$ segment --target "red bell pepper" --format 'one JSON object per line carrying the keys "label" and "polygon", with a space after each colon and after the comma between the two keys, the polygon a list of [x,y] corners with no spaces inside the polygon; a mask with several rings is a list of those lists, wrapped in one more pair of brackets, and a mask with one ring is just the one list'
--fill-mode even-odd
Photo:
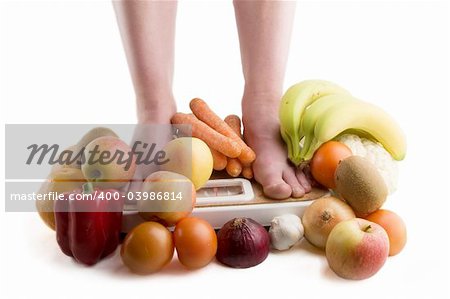
{"label": "red bell pepper", "polygon": [[[72,257],[79,262],[88,265],[92,265],[98,262],[102,258],[114,252],[118,245],[120,240],[120,236],[122,219],[122,210],[124,202],[119,191],[114,189],[104,190],[94,188],[90,182],[83,185],[83,190],[76,190],[70,193],[64,193],[64,200],[57,200],[55,203],[55,216],[57,241],[62,251],[67,255]],[[86,200],[80,200],[84,194]]]}

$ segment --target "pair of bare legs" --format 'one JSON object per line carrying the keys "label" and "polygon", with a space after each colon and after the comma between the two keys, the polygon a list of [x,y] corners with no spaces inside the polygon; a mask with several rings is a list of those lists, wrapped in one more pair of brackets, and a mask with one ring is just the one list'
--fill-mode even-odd
{"label": "pair of bare legs", "polygon": [[[279,134],[278,108],[282,92],[292,25],[295,11],[295,1],[244,1],[234,0],[234,6],[238,29],[245,86],[242,101],[242,115],[246,142],[253,148],[258,157],[253,165],[255,178],[263,187],[265,195],[279,199],[290,197],[300,197],[312,189],[303,172],[288,163],[286,150]],[[127,1],[114,1],[114,5],[136,95],[138,123],[170,123],[170,118],[177,111],[172,89],[174,62],[174,47],[177,1]]]}

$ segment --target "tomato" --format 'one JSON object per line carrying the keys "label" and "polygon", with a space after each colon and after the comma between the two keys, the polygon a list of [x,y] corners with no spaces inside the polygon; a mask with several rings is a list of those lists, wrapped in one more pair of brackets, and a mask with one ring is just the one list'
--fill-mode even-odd
{"label": "tomato", "polygon": [[121,249],[121,257],[124,264],[133,272],[140,274],[147,274],[159,271],[172,260],[174,249],[173,241],[171,232],[164,226],[156,222],[146,222],[139,225],[127,234]]}
{"label": "tomato", "polygon": [[344,144],[340,142],[334,141],[329,141],[322,144],[316,151],[310,163],[311,172],[315,180],[324,186],[328,188],[332,189],[336,187],[334,179],[334,175],[338,164],[342,160],[352,155],[352,151]]}
{"label": "tomato", "polygon": [[212,226],[206,221],[202,219],[191,217],[184,219],[177,223],[174,233],[174,239],[179,261],[186,267],[190,269],[195,269],[203,267],[210,263],[216,254],[217,248],[217,236]]}

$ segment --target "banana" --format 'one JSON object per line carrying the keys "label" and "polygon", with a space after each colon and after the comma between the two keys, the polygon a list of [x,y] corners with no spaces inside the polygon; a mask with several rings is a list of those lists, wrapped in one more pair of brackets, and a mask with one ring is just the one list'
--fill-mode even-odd
{"label": "banana", "polygon": [[[318,143],[312,146],[317,148],[321,144],[336,137],[342,133],[348,131],[362,132],[366,133],[372,137],[372,139],[382,144],[385,149],[390,153],[395,160],[403,160],[406,153],[406,139],[404,133],[394,119],[382,109],[370,103],[361,101],[349,101],[340,105],[336,105],[322,114],[315,125],[314,134]],[[311,147],[307,156],[314,154]]]}
{"label": "banana", "polygon": [[281,101],[279,110],[280,128],[281,135],[288,148],[288,157],[295,165],[299,165],[302,161],[300,154],[300,142],[304,135],[300,128],[302,116],[305,109],[317,99],[323,96],[333,94],[349,94],[347,91],[334,83],[322,80],[305,80],[290,87],[283,96]]}
{"label": "banana", "polygon": [[330,94],[322,97],[318,99],[306,109],[303,115],[300,128],[304,135],[305,135],[302,149],[300,153],[300,157],[304,160],[305,156],[310,150],[311,144],[317,143],[314,133],[316,122],[320,119],[322,114],[326,112],[329,109],[335,109],[336,106],[339,106],[350,101],[355,101],[355,98],[347,94]]}

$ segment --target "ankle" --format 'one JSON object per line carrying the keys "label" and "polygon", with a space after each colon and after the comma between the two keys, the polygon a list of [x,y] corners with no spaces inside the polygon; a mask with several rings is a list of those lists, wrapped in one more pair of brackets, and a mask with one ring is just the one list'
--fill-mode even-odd
{"label": "ankle", "polygon": [[244,101],[248,99],[250,100],[254,98],[257,98],[263,101],[274,102],[279,102],[281,98],[282,94],[282,88],[259,86],[252,86],[246,85],[244,89],[243,100]]}
{"label": "ankle", "polygon": [[266,110],[272,114],[273,114],[273,109],[276,109],[278,111],[279,104],[281,100],[282,94],[282,90],[280,89],[270,87],[266,88],[257,86],[258,87],[246,86],[244,90],[242,102],[242,106],[243,112],[246,110],[250,110],[249,113],[254,109],[258,109]]}
{"label": "ankle", "polygon": [[172,94],[168,95],[156,95],[151,97],[141,98],[137,98],[137,118],[139,123],[170,123],[170,119],[176,112],[176,106],[175,101]]}
{"label": "ankle", "polygon": [[242,115],[244,126],[246,123],[252,127],[253,127],[253,124],[258,123],[266,125],[278,125],[278,112],[282,94],[281,91],[267,90],[250,90],[246,89],[243,96],[242,103]]}

